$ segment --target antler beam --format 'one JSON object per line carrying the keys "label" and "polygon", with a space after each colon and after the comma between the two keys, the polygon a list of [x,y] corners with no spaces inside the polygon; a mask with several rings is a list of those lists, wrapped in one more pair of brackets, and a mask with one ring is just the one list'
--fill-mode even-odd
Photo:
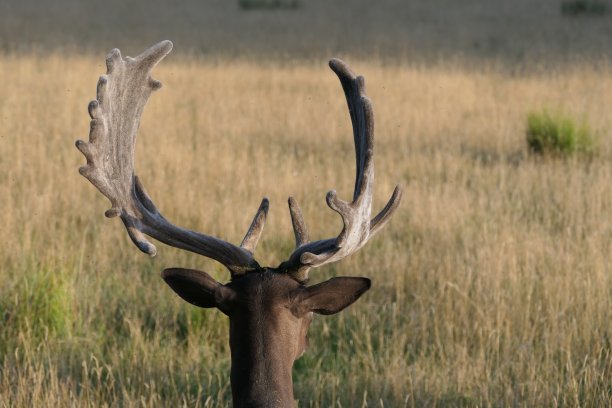
{"label": "antler beam", "polygon": [[288,199],[296,240],[296,248],[288,260],[280,265],[278,269],[289,273],[297,280],[305,282],[308,278],[308,272],[310,268],[337,261],[353,253],[359,249],[388,222],[400,203],[402,191],[400,186],[396,187],[389,201],[383,209],[374,219],[370,220],[374,178],[373,150],[374,146],[374,118],[371,100],[365,95],[365,82],[363,76],[356,76],[345,63],[337,59],[332,59],[329,65],[339,78],[345,94],[352,124],[356,156],[356,175],[353,199],[350,203],[337,197],[336,191],[332,190],[327,193],[326,199],[328,206],[342,216],[343,228],[338,237],[308,243],[306,229],[299,207],[293,198]]}
{"label": "antler beam", "polygon": [[240,247],[211,236],[188,230],[174,225],[165,219],[145,191],[134,170],[134,150],[141,115],[152,91],[161,88],[161,83],[151,78],[151,70],[171,51],[173,44],[169,41],[162,41],[136,57],[122,59],[120,51],[114,48],[106,58],[107,74],[100,77],[97,88],[97,99],[89,103],[89,113],[92,118],[88,143],[78,139],[75,146],[86,156],[87,164],[78,170],[104,195],[110,200],[112,207],[104,213],[108,217],[120,216],[132,241],[142,251],[152,256],[156,254],[156,247],[146,239],[145,234],[169,245],[200,254],[218,261],[227,267],[233,275],[240,274],[261,268],[252,256],[264,226],[268,209],[268,200],[264,198]]}

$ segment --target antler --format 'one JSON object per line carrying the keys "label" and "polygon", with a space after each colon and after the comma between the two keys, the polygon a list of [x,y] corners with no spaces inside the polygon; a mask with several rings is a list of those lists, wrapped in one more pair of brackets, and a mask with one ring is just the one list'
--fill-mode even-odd
{"label": "antler", "polygon": [[372,103],[365,93],[365,82],[363,76],[356,76],[345,63],[337,59],[332,59],[329,65],[339,78],[346,97],[353,129],[356,157],[356,176],[353,199],[350,203],[338,198],[334,189],[327,193],[326,200],[329,207],[340,214],[344,225],[342,231],[338,237],[308,243],[308,235],[299,206],[293,198],[289,197],[289,205],[296,241],[296,248],[288,260],[283,263],[277,268],[290,274],[299,281],[307,281],[309,269],[340,260],[358,250],[388,222],[400,203],[402,191],[398,184],[389,201],[377,216],[370,221],[374,178],[373,150],[374,144],[374,121]]}
{"label": "antler", "polygon": [[226,266],[234,276],[261,268],[252,256],[264,226],[269,205],[268,200],[264,198],[240,247],[216,238],[173,225],[163,217],[145,191],[134,171],[134,150],[141,114],[152,91],[161,88],[161,83],[151,78],[151,71],[173,48],[171,41],[162,41],[136,57],[123,59],[118,49],[112,50],[106,58],[107,74],[100,77],[97,88],[97,99],[89,103],[89,113],[92,118],[88,143],[78,139],[75,146],[86,156],[87,164],[78,171],[110,200],[112,207],[104,213],[108,218],[120,216],[134,244],[142,251],[152,256],[156,254],[156,247],[148,241],[145,234],[169,245],[197,253],[216,260]]}

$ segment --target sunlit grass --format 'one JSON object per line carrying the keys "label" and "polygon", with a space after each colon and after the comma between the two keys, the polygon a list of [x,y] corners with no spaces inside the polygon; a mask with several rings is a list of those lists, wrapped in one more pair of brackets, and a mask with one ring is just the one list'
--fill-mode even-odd
{"label": "sunlit grass", "polygon": [[[471,72],[454,66],[385,67],[375,62],[349,61],[367,80],[377,119],[375,211],[381,207],[398,181],[405,185],[404,202],[390,225],[355,256],[312,273],[314,283],[334,275],[371,276],[374,286],[360,301],[336,317],[317,317],[310,331],[310,350],[295,364],[295,394],[304,407],[501,406],[606,406],[612,401],[612,269],[612,204],[609,108],[612,104],[612,71],[580,67],[543,76],[510,77],[490,67]],[[150,259],[131,244],[119,220],[103,218],[109,203],[76,170],[85,161],[72,143],[88,134],[87,102],[94,97],[97,78],[104,70],[104,58],[12,57],[0,58],[0,237],[1,283],[0,406],[181,406],[222,407],[230,405],[228,328],[226,319],[220,312],[198,310],[175,297],[158,276],[162,268],[178,266],[204,269],[223,281],[228,274],[214,262],[158,244],[158,257]],[[155,74],[165,87],[153,96],[144,114],[137,152],[137,172],[164,215],[176,223],[239,243],[262,196],[272,199],[268,223],[256,255],[261,264],[276,266],[292,250],[293,238],[285,199],[292,194],[299,200],[313,239],[336,235],[342,222],[324,203],[325,192],[333,187],[346,199],[352,192],[354,169],[350,121],[338,81],[323,63],[275,65],[236,61],[215,62],[168,58]],[[592,128],[602,134],[600,155],[592,161],[534,161],[525,154],[524,125],[529,110],[556,105],[568,101],[562,108],[579,117],[588,111]]]}
{"label": "sunlit grass", "polygon": [[527,119],[527,143],[531,151],[536,154],[566,157],[578,154],[589,155],[595,153],[596,147],[595,137],[586,120],[578,121],[571,117],[561,112],[553,112],[546,110],[535,112],[529,112]]}

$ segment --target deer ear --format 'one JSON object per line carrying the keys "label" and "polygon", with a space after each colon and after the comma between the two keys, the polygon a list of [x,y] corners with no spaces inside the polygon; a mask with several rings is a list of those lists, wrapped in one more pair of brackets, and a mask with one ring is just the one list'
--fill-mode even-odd
{"label": "deer ear", "polygon": [[235,292],[226,286],[222,285],[205,272],[190,269],[176,268],[169,268],[162,271],[162,277],[167,284],[184,300],[196,306],[206,308],[217,307],[223,312],[227,314],[232,301],[235,297]]}
{"label": "deer ear", "polygon": [[308,287],[299,289],[294,298],[293,311],[296,315],[301,316],[308,312],[314,312],[319,314],[328,315],[334,314],[339,312],[353,303],[364,293],[370,288],[371,284],[370,279],[357,277],[336,277],[327,281]]}

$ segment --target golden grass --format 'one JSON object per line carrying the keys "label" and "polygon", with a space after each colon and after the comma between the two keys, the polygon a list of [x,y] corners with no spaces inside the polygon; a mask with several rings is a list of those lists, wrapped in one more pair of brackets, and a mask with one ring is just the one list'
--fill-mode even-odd
{"label": "golden grass", "polygon": [[[450,64],[430,67],[386,66],[376,62],[350,61],[355,69],[366,76],[377,119],[375,211],[381,207],[397,181],[405,185],[404,202],[387,229],[349,260],[313,272],[314,282],[333,275],[371,276],[373,290],[337,317],[318,317],[311,329],[311,348],[296,364],[293,383],[302,407],[490,406],[603,406],[612,403],[612,183],[609,108],[612,104],[612,70],[578,66],[561,71],[523,77],[506,75],[492,66],[472,72]],[[163,284],[158,272],[169,266],[204,268],[224,280],[227,274],[214,262],[158,244],[158,257],[149,259],[131,244],[120,222],[102,217],[109,204],[76,170],[85,160],[73,146],[74,139],[88,137],[87,102],[94,97],[97,76],[104,72],[103,58],[3,56],[0,60],[0,242],[0,324],[0,406],[228,406],[230,400],[227,322],[217,311],[200,311],[184,303]],[[165,88],[152,96],[144,115],[137,152],[137,170],[162,212],[173,222],[239,243],[263,194],[271,198],[270,217],[256,256],[264,264],[276,266],[291,251],[293,238],[285,198],[293,194],[301,204],[314,239],[338,234],[341,220],[324,203],[325,191],[336,187],[341,197],[350,197],[354,174],[350,123],[339,84],[324,64],[268,65],[246,62],[170,58],[155,71]],[[533,160],[526,155],[524,134],[527,112],[546,106],[560,108],[586,119],[600,136],[600,154],[592,160]]]}

